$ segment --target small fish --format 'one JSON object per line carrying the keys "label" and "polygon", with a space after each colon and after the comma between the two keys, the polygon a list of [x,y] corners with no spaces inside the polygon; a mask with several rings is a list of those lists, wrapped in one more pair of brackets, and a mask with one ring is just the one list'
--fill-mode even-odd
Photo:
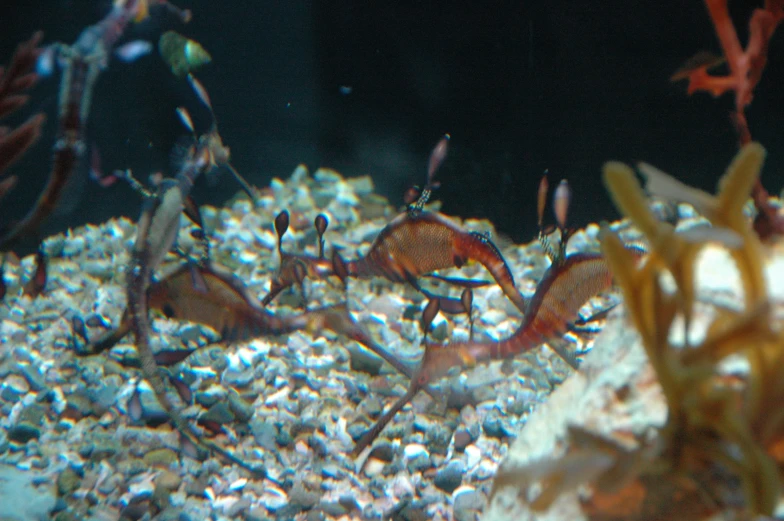
{"label": "small fish", "polygon": [[339,88],[339,93],[345,96],[351,94],[353,91],[353,87],[346,85],[341,85]]}
{"label": "small fish", "polygon": [[135,40],[118,47],[114,52],[117,57],[124,62],[129,63],[149,54],[152,50],[153,46],[150,42],[143,40]]}
{"label": "small fish", "polygon": [[161,36],[158,45],[159,51],[164,60],[169,66],[175,75],[181,77],[212,61],[211,56],[198,42],[187,38],[174,31],[168,31]]}

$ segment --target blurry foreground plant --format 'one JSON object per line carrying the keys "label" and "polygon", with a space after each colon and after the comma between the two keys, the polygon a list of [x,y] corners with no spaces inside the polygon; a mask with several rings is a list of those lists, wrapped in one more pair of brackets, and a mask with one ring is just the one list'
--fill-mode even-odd
{"label": "blurry foreground plant", "polygon": [[[581,498],[583,512],[591,519],[661,519],[676,515],[682,518],[698,519],[730,510],[743,515],[773,515],[781,497],[784,466],[784,373],[784,336],[772,313],[763,272],[764,249],[742,210],[758,177],[765,153],[760,144],[752,143],[743,147],[720,182],[716,197],[687,186],[646,164],[639,165],[650,193],[691,203],[714,227],[684,234],[655,219],[631,167],[611,161],[604,168],[604,179],[617,206],[647,237],[651,252],[646,262],[638,266],[616,235],[604,227],[601,239],[606,258],[623,293],[625,304],[661,386],[668,408],[667,420],[652,441],[638,440],[637,448],[630,450],[579,427],[569,429],[570,449],[564,457],[554,462],[539,462],[499,473],[495,486],[540,484],[529,505],[535,510],[546,510],[561,493],[586,483],[591,485],[591,495]],[[671,333],[683,326],[687,331],[695,314],[695,260],[703,245],[718,241],[726,247],[740,275],[744,301],[737,309],[717,308],[703,340],[695,341],[687,334],[677,343]],[[730,375],[718,366],[732,354],[742,360],[749,369]]]}

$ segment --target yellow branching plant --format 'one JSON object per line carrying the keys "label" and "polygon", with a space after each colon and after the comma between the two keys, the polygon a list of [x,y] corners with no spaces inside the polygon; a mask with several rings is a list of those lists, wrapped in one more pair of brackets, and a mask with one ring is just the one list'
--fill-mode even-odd
{"label": "yellow branching plant", "polygon": [[[601,236],[603,249],[622,292],[626,306],[662,387],[668,408],[667,422],[659,432],[655,458],[639,471],[643,474],[654,472],[692,480],[702,488],[703,500],[718,509],[739,509],[749,514],[772,515],[780,501],[783,469],[779,446],[784,440],[784,359],[784,336],[776,328],[770,310],[763,270],[764,250],[742,211],[761,168],[766,151],[756,142],[743,147],[720,181],[716,197],[686,186],[648,165],[640,165],[640,171],[648,180],[648,191],[693,204],[714,226],[701,234],[681,234],[653,218],[631,167],[611,161],[604,168],[604,180],[617,206],[641,230],[650,243],[651,255],[639,268],[616,236],[605,228]],[[689,346],[689,335],[684,335],[686,345],[673,345],[670,340],[676,317],[682,316],[687,327],[695,311],[695,259],[701,246],[721,236],[737,268],[745,297],[741,311],[718,309],[703,341]],[[740,382],[718,372],[717,364],[732,353],[747,358],[750,369]],[[669,273],[675,281],[676,290],[664,289],[662,274]],[[727,492],[735,480],[741,484],[741,500]]]}
{"label": "yellow branching plant", "polygon": [[[649,243],[650,255],[640,263],[606,225],[601,232],[602,248],[622,293],[627,315],[637,330],[668,407],[666,422],[650,436],[641,434],[632,448],[581,426],[568,427],[566,454],[555,460],[538,461],[499,471],[491,496],[505,486],[517,486],[532,511],[548,511],[563,493],[575,491],[580,484],[588,485],[590,493],[578,493],[579,506],[585,518],[595,521],[642,521],[664,519],[704,519],[730,511],[745,519],[749,516],[774,515],[781,500],[784,473],[784,335],[772,312],[764,274],[764,250],[743,209],[760,172],[766,151],[756,142],[744,146],[719,182],[719,191],[715,196],[688,186],[646,164],[639,165],[639,171],[646,179],[648,193],[692,204],[713,225],[680,232],[655,218],[633,169],[615,161],[604,166],[604,180],[616,205],[643,234]],[[706,308],[705,295],[698,295],[695,271],[700,250],[710,242],[727,249],[740,277],[744,299],[733,309],[717,306]],[[698,341],[690,328],[709,311],[711,318],[704,337]],[[726,362],[729,355],[736,357],[734,367],[748,367],[728,373]]]}

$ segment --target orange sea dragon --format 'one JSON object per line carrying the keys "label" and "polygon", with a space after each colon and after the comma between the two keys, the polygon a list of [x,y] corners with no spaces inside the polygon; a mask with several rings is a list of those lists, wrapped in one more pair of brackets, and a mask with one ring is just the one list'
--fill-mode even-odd
{"label": "orange sea dragon", "polygon": [[[440,141],[431,154],[426,183],[421,193],[408,198],[408,210],[399,215],[383,228],[365,255],[357,259],[346,261],[335,251],[329,259],[324,256],[323,235],[327,227],[326,216],[318,215],[315,224],[319,239],[319,257],[282,252],[282,235],[288,230],[289,218],[287,211],[281,212],[274,221],[278,239],[278,250],[281,257],[280,269],[272,281],[269,293],[261,301],[266,306],[284,289],[295,284],[301,285],[306,277],[323,278],[336,274],[344,283],[346,278],[380,276],[395,282],[407,282],[436,304],[436,308],[447,313],[471,312],[466,307],[471,298],[459,299],[432,295],[419,285],[418,279],[441,269],[460,267],[472,260],[482,264],[507,296],[522,313],[526,310],[525,300],[515,285],[514,278],[498,248],[485,236],[479,233],[466,231],[441,214],[424,211],[424,206],[437,184],[432,179],[446,154],[448,135]],[[462,279],[440,278],[446,282],[470,288],[486,285],[487,281],[474,281]]]}
{"label": "orange sea dragon", "polygon": [[[355,456],[370,445],[387,424],[422,388],[445,376],[453,367],[468,368],[484,362],[514,357],[527,352],[545,343],[560,339],[579,315],[580,308],[591,298],[612,288],[612,275],[606,262],[601,253],[588,252],[566,255],[566,246],[572,231],[566,227],[566,216],[569,199],[568,185],[563,180],[555,192],[555,211],[561,238],[557,251],[551,247],[541,226],[543,208],[547,190],[544,179],[539,194],[538,206],[540,229],[540,238],[552,260],[552,264],[548,269],[529,302],[520,326],[512,335],[499,341],[464,341],[443,345],[426,342],[424,355],[407,392],[358,440],[354,450]],[[641,248],[630,247],[638,255],[644,254]]]}

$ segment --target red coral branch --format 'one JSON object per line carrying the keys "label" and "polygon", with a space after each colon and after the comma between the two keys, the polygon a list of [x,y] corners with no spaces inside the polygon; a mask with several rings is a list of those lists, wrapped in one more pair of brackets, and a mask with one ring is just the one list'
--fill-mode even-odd
{"label": "red coral branch", "polygon": [[[702,90],[718,96],[730,91],[735,92],[735,110],[732,116],[733,122],[738,132],[740,144],[744,145],[752,141],[744,108],[751,103],[754,90],[758,83],[766,66],[770,39],[780,23],[784,20],[784,0],[766,0],[764,7],[755,9],[749,22],[749,38],[745,50],[741,45],[729,14],[727,0],[704,0],[709,12],[729,68],[729,75],[713,76],[708,71],[714,64],[707,63],[701,64],[681,74],[676,73],[673,79],[689,78],[688,94]],[[758,179],[752,194],[758,213],[753,226],[761,238],[767,238],[775,234],[784,236],[784,218],[769,202],[769,195]]]}
{"label": "red coral branch", "polygon": [[729,68],[729,75],[715,76],[708,73],[708,64],[696,68],[688,74],[689,83],[688,92],[705,91],[717,96],[729,91],[735,91],[736,113],[742,114],[746,106],[752,101],[753,91],[760,79],[767,61],[767,55],[770,38],[779,24],[784,18],[784,0],[767,0],[764,8],[755,8],[749,23],[749,39],[745,51],[741,45],[729,14],[727,0],[705,0],[709,12]]}
{"label": "red coral branch", "polygon": [[[37,75],[32,71],[40,53],[38,46],[42,38],[42,33],[37,32],[27,41],[18,46],[7,69],[0,68],[0,118],[7,116],[24,105],[28,100],[29,96],[24,92],[33,86],[37,80]],[[0,175],[19,158],[38,140],[45,117],[42,113],[31,117],[23,124],[14,130],[10,130],[6,127],[0,127]],[[0,199],[16,184],[16,177],[12,176],[0,182]]]}

